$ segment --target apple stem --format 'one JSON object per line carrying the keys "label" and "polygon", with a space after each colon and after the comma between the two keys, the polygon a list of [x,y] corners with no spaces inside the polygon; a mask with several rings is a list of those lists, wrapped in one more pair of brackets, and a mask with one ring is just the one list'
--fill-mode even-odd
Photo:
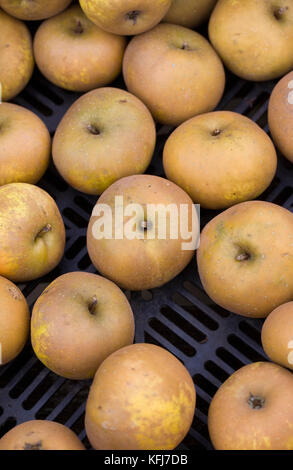
{"label": "apple stem", "polygon": [[43,236],[45,234],[51,231],[52,230],[52,226],[49,224],[48,224],[44,227],[43,227],[41,231],[37,234],[36,239]]}
{"label": "apple stem", "polygon": [[283,14],[288,10],[288,7],[281,7],[279,8],[274,11],[274,15],[277,20],[283,19],[282,18]]}
{"label": "apple stem", "polygon": [[82,34],[84,30],[82,24],[80,20],[76,20],[76,25],[75,30],[74,30],[76,34]]}
{"label": "apple stem", "polygon": [[97,306],[98,300],[97,302],[97,297],[94,295],[88,307],[89,311],[92,315],[94,315],[96,306]]}
{"label": "apple stem", "polygon": [[251,256],[247,253],[242,253],[240,254],[236,257],[237,262],[238,261],[245,261],[249,259],[250,257]]}
{"label": "apple stem", "polygon": [[190,50],[190,48],[188,44],[189,43],[184,42],[181,48],[183,50]]}
{"label": "apple stem", "polygon": [[89,124],[88,127],[89,132],[94,135],[100,135],[101,133],[97,126],[95,125]]}

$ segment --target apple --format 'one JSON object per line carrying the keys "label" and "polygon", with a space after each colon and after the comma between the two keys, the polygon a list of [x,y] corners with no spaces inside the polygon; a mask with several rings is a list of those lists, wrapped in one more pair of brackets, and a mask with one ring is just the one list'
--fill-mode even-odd
{"label": "apple", "polygon": [[285,369],[275,364],[264,362],[256,362],[243,367],[229,377],[216,393],[210,405],[208,416],[208,427],[211,440],[216,450],[293,450],[293,404],[292,400],[293,388],[293,375]]}
{"label": "apple", "polygon": [[49,132],[47,128],[41,119],[37,115],[23,107],[10,103],[2,103],[0,107],[0,186],[10,183],[17,182],[21,182],[34,184],[38,182],[45,172],[49,164],[51,149],[51,140]]}
{"label": "apple", "polygon": [[123,90],[108,87],[94,90],[84,95],[75,102],[65,115],[58,127],[53,142],[53,159],[58,171],[67,182],[76,189],[85,193],[99,195],[118,179],[126,176],[144,172],[150,163],[156,143],[156,131],[154,122],[150,113],[143,103],[134,96]]}
{"label": "apple", "polygon": [[293,67],[293,4],[292,0],[245,0],[219,0],[212,13],[209,24],[209,35],[211,42],[229,70],[243,79],[255,81],[261,81],[270,80],[281,76],[288,72]]}
{"label": "apple", "polygon": [[293,72],[290,72],[278,82],[274,88],[270,98],[268,110],[268,121],[271,134],[276,145],[281,152],[287,159],[293,163],[293,137],[292,133],[293,119]]}
{"label": "apple", "polygon": [[122,66],[122,60],[126,44],[125,38],[105,32],[88,19],[78,5],[74,5],[64,12],[43,22],[37,30],[34,40],[34,52],[37,65],[41,72],[49,81],[62,88],[78,92],[85,92],[105,85],[111,82],[120,74]]}
{"label": "apple", "polygon": [[35,20],[41,20],[55,15],[59,13],[66,8],[70,4],[72,0],[29,0],[0,0],[0,7],[4,10],[9,14],[19,19],[28,21]]}
{"label": "apple", "polygon": [[0,187],[0,275],[5,277],[15,282],[26,282],[40,277],[48,273],[57,266],[63,256],[65,244],[65,231],[64,224],[56,203],[47,192],[35,186],[24,183],[12,183]]}
{"label": "apple", "polygon": [[26,300],[19,288],[10,281],[0,275],[0,366],[6,364],[12,360],[21,352],[27,341],[29,333],[30,313]]}
{"label": "apple", "polygon": [[219,111],[204,114],[195,117],[184,123],[173,132],[166,142],[163,154],[164,167],[167,178],[177,184],[189,194],[193,201],[208,209],[223,209],[244,201],[258,197],[270,184],[276,172],[277,164],[277,155],[272,141],[258,125],[243,115],[228,111]]}
{"label": "apple", "polygon": [[129,91],[140,98],[148,107],[157,121],[163,124],[174,126],[179,124],[196,115],[211,111],[217,106],[223,94],[225,83],[225,74],[223,66],[218,56],[207,40],[199,34],[189,29],[176,25],[163,23],[153,29],[132,39],[126,49],[123,62],[123,73],[126,85]]}
{"label": "apple", "polygon": [[25,88],[29,81],[33,72],[34,64],[32,41],[30,33],[26,25],[22,22],[12,17],[0,10],[0,47],[1,51],[0,58],[0,97],[4,101],[9,101],[21,92]]}
{"label": "apple", "polygon": [[152,28],[159,23],[167,12],[171,5],[172,0],[111,0],[111,3],[107,0],[80,0],[80,4],[85,13],[89,18],[93,22],[106,31],[120,35],[136,35],[144,32]]}
{"label": "apple", "polygon": [[45,420],[32,420],[19,424],[6,433],[0,440],[0,450],[9,450],[11,451],[22,450],[85,450],[85,448],[75,433],[65,426],[56,422]]}
{"label": "apple", "polygon": [[36,355],[42,361],[44,365],[57,374],[70,379],[85,379],[92,378],[101,363],[113,352],[133,342],[134,336],[134,320],[132,310],[126,297],[123,293],[114,283],[95,274],[83,272],[74,272],[60,276],[47,287],[34,305],[31,323],[31,333],[32,345]]}
{"label": "apple", "polygon": [[172,0],[172,4],[170,8],[165,16],[163,20],[168,23],[171,23],[184,26],[189,28],[193,28],[197,27],[202,23],[207,20],[211,12],[215,5],[217,0]]}
{"label": "apple", "polygon": [[[194,252],[194,247],[191,239],[198,227],[198,221],[193,212],[194,208],[191,200],[187,194],[175,184],[157,176],[147,175],[135,175],[120,179],[109,187],[99,199],[90,219],[87,234],[87,245],[90,258],[97,270],[104,276],[110,279],[123,288],[131,290],[145,290],[162,286],[180,273],[192,259]],[[179,228],[186,222],[186,236]],[[108,210],[100,217],[100,210],[104,211],[105,205]],[[170,232],[173,224],[178,232]],[[184,205],[186,212],[182,213],[180,205]],[[165,213],[165,227],[163,220],[160,214]],[[99,225],[108,226],[103,230],[99,230]],[[120,207],[123,212],[120,219],[119,211]],[[184,246],[187,239],[191,242]],[[118,231],[113,229],[118,227]]]}
{"label": "apple", "polygon": [[202,283],[207,293],[215,303],[230,311],[244,316],[260,318],[265,317],[275,308],[293,299],[293,214],[284,208],[272,203],[261,201],[250,201],[235,205],[214,218],[206,225],[201,234],[200,245],[197,251],[198,268]]}
{"label": "apple", "polygon": [[291,301],[280,306],[271,312],[264,322],[261,335],[262,343],[264,350],[267,355],[272,361],[290,369],[293,370],[293,302]]}
{"label": "apple", "polygon": [[87,435],[93,447],[99,450],[172,450],[182,441],[189,430],[194,416],[196,397],[195,388],[192,379],[187,370],[178,359],[165,349],[154,345],[141,343],[123,348],[109,356],[98,369],[91,387],[86,406],[85,426]]}

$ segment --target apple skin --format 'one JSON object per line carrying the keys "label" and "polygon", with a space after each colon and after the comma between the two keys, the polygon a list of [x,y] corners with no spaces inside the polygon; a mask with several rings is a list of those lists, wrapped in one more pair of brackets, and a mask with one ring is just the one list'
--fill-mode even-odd
{"label": "apple skin", "polygon": [[183,27],[193,28],[197,27],[205,21],[207,20],[215,5],[217,0],[173,0],[170,8],[165,16],[163,20],[165,22],[185,26]]}
{"label": "apple skin", "polygon": [[[144,239],[128,239],[123,233],[121,239],[115,237],[115,233],[112,232],[113,238],[106,238],[96,239],[94,233],[94,225],[99,217],[93,212],[89,224],[87,234],[87,246],[89,255],[93,264],[102,275],[110,279],[123,288],[131,290],[144,290],[162,286],[180,273],[191,260],[194,254],[194,250],[185,250],[181,248],[183,240],[179,234],[178,239],[171,239],[167,232],[167,239],[159,239],[155,219],[147,220],[147,213],[145,210],[145,220],[136,219],[135,223],[139,226],[143,223],[149,224],[150,234],[154,239],[147,238],[149,233],[145,233]],[[108,188],[99,199],[97,204],[107,204],[111,209],[113,225],[116,224],[115,197],[119,196],[123,198],[123,203],[125,207],[129,204],[138,204],[144,207],[148,204],[162,204],[164,208],[171,204],[175,204],[179,208],[180,204],[186,204],[188,208],[188,220],[191,221],[193,205],[188,195],[180,188],[166,179],[150,175],[136,175],[120,179]],[[124,230],[128,221],[125,216],[123,223]]]}
{"label": "apple skin", "polygon": [[[293,450],[293,404],[292,400],[293,388],[293,376],[289,371],[275,364],[267,362],[256,362],[243,367],[230,376],[217,391],[210,405],[208,416],[208,427],[211,440],[216,450]],[[261,408],[252,408],[258,404]],[[257,402],[259,397],[261,401]]]}
{"label": "apple skin", "polygon": [[126,41],[124,37],[111,34],[104,31],[90,21],[85,15],[78,5],[73,5],[71,8],[60,14],[43,22],[38,29],[34,39],[34,52],[37,65],[41,72],[49,81],[62,88],[78,92],[85,92],[106,85],[114,80],[121,73],[123,56],[126,45]]}
{"label": "apple skin", "polygon": [[20,182],[35,184],[42,178],[49,164],[51,149],[51,138],[48,129],[40,118],[35,114],[23,107],[10,103],[2,103],[0,107],[0,186],[11,183]]}
{"label": "apple skin", "polygon": [[32,420],[19,424],[6,433],[0,440],[0,450],[9,450],[11,451],[20,450],[86,450],[82,443],[73,431],[67,427],[59,423],[46,420]]}
{"label": "apple skin", "polygon": [[202,283],[207,293],[215,303],[230,311],[244,316],[258,318],[265,317],[275,308],[293,298],[293,214],[284,208],[272,203],[261,201],[248,201],[234,206],[221,213],[206,225],[201,234],[200,245],[197,251],[197,259],[199,272]]}
{"label": "apple skin", "polygon": [[289,71],[293,65],[293,8],[292,1],[284,0],[275,1],[271,0],[219,0],[212,13],[209,23],[209,37],[211,42],[229,70],[243,79],[254,81],[264,81],[280,77]]}
{"label": "apple skin", "polygon": [[166,142],[163,154],[164,167],[167,178],[181,187],[189,194],[193,201],[208,209],[223,209],[244,201],[257,198],[269,186],[276,172],[277,164],[277,155],[272,141],[258,125],[243,115],[228,111],[218,111],[197,116],[184,123],[173,132]]}
{"label": "apple skin", "polygon": [[65,230],[62,218],[55,202],[48,193],[36,186],[24,183],[11,183],[0,188],[0,275],[5,277],[15,282],[26,282],[40,277],[48,273],[58,265],[64,253],[65,241]]}
{"label": "apple skin", "polygon": [[91,387],[86,407],[85,425],[87,435],[93,447],[99,450],[172,450],[182,441],[189,430],[194,416],[196,400],[196,394],[194,384],[187,370],[177,358],[163,348],[150,344],[140,343],[123,348],[109,356],[98,369]]}
{"label": "apple skin", "polygon": [[67,378],[76,380],[92,378],[103,360],[115,351],[133,342],[134,336],[134,320],[132,310],[126,297],[123,293],[114,283],[95,274],[80,272],[73,272],[61,276],[48,286],[34,305],[31,323],[31,333],[32,345],[36,355],[42,361],[44,365],[57,374]]}
{"label": "apple skin", "polygon": [[22,22],[8,15],[3,11],[0,10],[0,28],[1,32],[0,41],[0,47],[1,51],[0,58],[0,82],[2,86],[2,101],[8,101],[15,97],[26,87],[32,75],[34,67],[34,61],[31,35],[26,25]]}
{"label": "apple skin", "polygon": [[273,91],[270,98],[268,110],[268,121],[271,134],[276,145],[281,152],[289,161],[293,163],[293,137],[292,133],[293,121],[293,72],[290,72],[278,82]]}
{"label": "apple skin", "polygon": [[263,348],[268,357],[274,362],[289,369],[293,370],[293,320],[293,302],[288,302],[278,307],[270,313],[263,324],[261,336]]}
{"label": "apple skin", "polygon": [[29,333],[30,315],[28,305],[25,298],[19,288],[10,281],[0,275],[0,343],[1,347],[0,366],[6,364],[12,360],[21,352],[27,341]]}
{"label": "apple skin", "polygon": [[156,131],[153,119],[147,108],[138,98],[123,90],[108,87],[91,91],[77,100],[66,113],[58,127],[53,142],[53,159],[58,171],[67,182],[76,189],[85,193],[99,195],[119,178],[139,173],[144,173],[152,159],[156,141]]}
{"label": "apple skin", "polygon": [[158,24],[167,12],[171,5],[171,0],[111,0],[110,2],[107,0],[80,0],[81,7],[90,20],[106,31],[120,35],[136,35],[151,29]]}
{"label": "apple skin", "polygon": [[4,10],[9,14],[19,19],[28,21],[37,20],[41,20],[55,15],[59,13],[63,10],[68,7],[72,0],[32,0],[0,0],[0,7]]}
{"label": "apple skin", "polygon": [[196,115],[211,111],[217,106],[223,94],[225,83],[225,73],[222,63],[213,48],[203,36],[189,29],[176,25],[163,23],[157,26],[152,30],[133,38],[127,46],[123,61],[123,73],[125,82],[129,91],[140,98],[148,107],[156,120],[160,123],[175,126]]}

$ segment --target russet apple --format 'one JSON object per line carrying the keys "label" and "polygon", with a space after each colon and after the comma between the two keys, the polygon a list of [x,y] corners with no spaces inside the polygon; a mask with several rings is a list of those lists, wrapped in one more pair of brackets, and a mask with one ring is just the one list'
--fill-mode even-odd
{"label": "russet apple", "polygon": [[[99,199],[90,219],[87,234],[87,245],[89,255],[94,265],[101,274],[117,283],[120,287],[131,290],[144,290],[162,286],[180,273],[192,259],[194,252],[191,238],[195,233],[198,227],[198,222],[191,199],[181,188],[166,179],[150,175],[135,175],[120,179],[108,188]],[[98,212],[104,205],[110,210],[103,215],[103,225],[111,225],[110,229],[106,228],[105,236],[99,229],[100,218]],[[120,199],[124,208],[121,220],[118,214]],[[180,229],[181,225],[186,225],[186,238]],[[190,239],[190,245],[184,248],[184,242]],[[177,232],[172,234],[171,228],[174,224]],[[187,211],[180,213],[182,204]],[[164,212],[165,220],[159,215]],[[118,225],[118,233],[114,230]],[[136,209],[137,204],[141,210]],[[195,229],[192,227],[193,219]]]}
{"label": "russet apple", "polygon": [[195,202],[208,209],[219,209],[226,208],[241,202],[258,197],[270,184],[275,174],[277,166],[277,155],[272,141],[258,125],[243,115],[228,111],[218,111],[197,116],[184,123],[173,132],[166,142],[163,154],[164,167],[167,178],[177,184],[185,190]]}
{"label": "russet apple", "polygon": [[255,81],[262,81],[274,79],[283,75],[293,68],[293,0],[218,0],[210,18],[209,27],[209,35],[211,42],[229,70],[243,79]]}
{"label": "russet apple", "polygon": [[136,35],[146,31],[152,28],[161,21],[171,5],[171,0],[111,0],[110,2],[107,0],[80,0],[80,4],[85,13],[89,18],[93,22],[106,31],[116,34],[123,35]]}
{"label": "russet apple", "polygon": [[10,281],[0,275],[0,366],[9,362],[12,360],[21,352],[27,341],[29,333],[30,313],[26,300],[19,288]]}
{"label": "russet apple", "polygon": [[11,451],[22,450],[65,450],[86,450],[82,443],[73,431],[67,427],[59,423],[46,420],[32,420],[19,424],[6,433],[0,440],[0,450],[7,450]]}
{"label": "russet apple", "polygon": [[34,67],[34,63],[32,41],[30,33],[26,25],[22,22],[8,15],[4,11],[0,10],[0,47],[1,51],[0,58],[0,79],[1,89],[0,98],[4,101],[9,101],[21,92],[25,88],[29,81],[33,72]]}
{"label": "russet apple", "polygon": [[48,193],[36,186],[24,183],[12,183],[0,187],[0,275],[5,277],[15,282],[26,282],[45,275],[57,266],[63,256],[65,244],[65,230],[63,220],[55,202]]}
{"label": "russet apple", "polygon": [[232,312],[249,317],[266,317],[272,310],[280,305],[293,299],[293,214],[286,209],[273,203],[261,201],[250,201],[238,204],[228,209],[213,219],[206,225],[201,234],[200,245],[197,251],[198,268],[202,283],[207,293],[215,303]]}
{"label": "russet apple", "polygon": [[39,181],[45,172],[49,164],[51,148],[51,140],[49,132],[42,120],[35,114],[26,108],[10,103],[2,103],[0,107],[0,186],[15,182],[21,182],[35,184]]}
{"label": "russet apple", "polygon": [[211,12],[215,5],[217,0],[172,0],[171,6],[163,20],[164,22],[171,23],[184,26],[189,28],[193,28],[197,27],[202,23],[207,20]]}
{"label": "russet apple", "polygon": [[5,0],[0,0],[0,7],[4,10],[9,14],[19,19],[28,21],[37,20],[41,20],[55,15],[59,13],[66,8],[70,4],[72,0]]}
{"label": "russet apple", "polygon": [[121,71],[123,55],[126,45],[125,38],[104,31],[90,21],[77,4],[64,12],[43,22],[38,29],[34,39],[34,52],[37,65],[44,76],[55,85],[72,91],[83,92],[106,85],[115,79]]}
{"label": "russet apple", "polygon": [[151,30],[132,39],[126,49],[123,62],[123,73],[126,85],[129,91],[140,98],[148,107],[156,120],[162,124],[177,125],[196,115],[211,111],[217,106],[223,94],[225,83],[225,73],[222,63],[213,48],[203,36],[189,29],[177,25],[162,23]]}
{"label": "russet apple", "polygon": [[142,173],[147,169],[152,157],[156,141],[156,134],[155,125],[150,113],[144,104],[134,96],[123,90],[108,87],[94,90],[79,98],[66,113],[58,127],[53,142],[53,158],[58,171],[67,182],[76,189],[85,193],[99,195],[116,180],[125,176]]}
{"label": "russet apple", "polygon": [[140,343],[123,348],[109,356],[98,369],[91,387],[86,407],[85,425],[87,435],[93,447],[99,450],[172,450],[182,441],[189,430],[194,416],[196,397],[195,388],[190,374],[178,359],[165,349],[151,344]]}
{"label": "russet apple", "polygon": [[70,379],[85,379],[92,378],[100,365],[111,353],[133,342],[134,336],[134,320],[132,310],[126,297],[123,293],[114,283],[95,274],[83,272],[73,272],[61,276],[48,286],[34,305],[31,323],[31,333],[32,345],[36,355],[46,366],[57,374]]}
{"label": "russet apple", "polygon": [[293,450],[293,404],[292,400],[293,388],[293,374],[278,365],[267,362],[256,362],[243,367],[230,376],[219,389],[216,393],[210,405],[208,416],[208,427],[211,440],[216,450]]}
{"label": "russet apple", "polygon": [[281,152],[287,159],[293,163],[293,135],[292,131],[293,125],[293,72],[290,72],[278,82],[273,91],[270,98],[268,110],[268,121],[271,134],[276,145]]}
{"label": "russet apple", "polygon": [[293,370],[293,302],[291,301],[278,307],[269,314],[264,323],[262,329],[261,337],[264,350],[267,355],[272,361],[290,369]]}

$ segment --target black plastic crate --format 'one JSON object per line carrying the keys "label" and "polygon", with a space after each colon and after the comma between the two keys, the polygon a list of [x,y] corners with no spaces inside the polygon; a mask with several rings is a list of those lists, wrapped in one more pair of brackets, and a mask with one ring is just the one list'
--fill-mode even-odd
{"label": "black plastic crate", "polygon": [[[238,368],[253,361],[266,360],[260,341],[261,320],[253,320],[231,314],[213,303],[204,292],[199,279],[195,258],[189,266],[175,279],[163,287],[150,291],[127,293],[133,307],[136,323],[136,342],[148,342],[163,346],[177,356],[190,371],[197,389],[197,404],[195,416],[190,432],[179,449],[211,449],[207,426],[207,414],[210,401],[219,386]],[[71,381],[59,377],[45,368],[35,356],[29,344],[14,361],[0,369],[0,437],[16,424],[32,419],[46,419],[55,420],[72,428],[89,448],[84,429],[84,412],[90,381]],[[46,277],[20,286],[31,307],[46,286],[58,276],[64,273],[78,270],[96,272],[87,254],[86,243],[86,231],[89,218],[97,198],[85,195],[69,187],[51,166],[39,185],[54,197],[64,218],[67,234],[66,254],[59,266]],[[65,112],[80,95],[59,89],[48,82],[36,70],[30,84],[14,102],[30,109],[42,118],[52,135]],[[274,82],[258,83],[246,82],[227,73],[226,93],[218,109],[232,110],[244,114],[256,122],[268,133],[267,108],[269,96],[273,87]],[[292,210],[293,204],[293,166],[279,155],[278,171],[270,187],[259,199],[274,202]],[[157,145],[153,160],[146,173],[163,176],[162,155],[163,145],[173,129],[165,126],[157,126]],[[215,211],[201,211],[202,225],[216,215]],[[112,86],[125,87],[121,76]]]}

